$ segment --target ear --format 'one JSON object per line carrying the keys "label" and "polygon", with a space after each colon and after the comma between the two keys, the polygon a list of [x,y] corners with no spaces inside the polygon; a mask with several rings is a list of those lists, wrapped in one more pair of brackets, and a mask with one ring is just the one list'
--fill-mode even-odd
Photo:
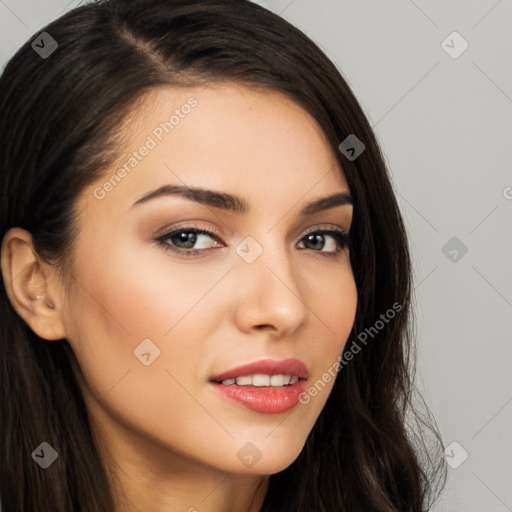
{"label": "ear", "polygon": [[31,234],[26,230],[15,226],[6,233],[2,242],[1,253],[1,268],[8,297],[14,308],[36,334],[40,337],[47,340],[58,340],[66,337],[65,328],[61,318],[61,291],[55,268],[48,264],[40,261],[33,247]]}

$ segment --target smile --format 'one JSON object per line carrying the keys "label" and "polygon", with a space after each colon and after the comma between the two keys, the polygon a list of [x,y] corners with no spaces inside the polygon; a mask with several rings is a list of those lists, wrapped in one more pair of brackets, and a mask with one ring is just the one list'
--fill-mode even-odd
{"label": "smile", "polygon": [[300,378],[296,375],[284,375],[280,374],[274,375],[254,374],[252,375],[242,376],[235,378],[226,379],[220,382],[220,384],[227,385],[251,386],[260,387],[266,386],[277,387],[288,386],[298,381]]}
{"label": "smile", "polygon": [[309,377],[309,372],[305,364],[297,359],[292,358],[279,361],[267,359],[234,368],[211,378],[209,382],[215,391],[223,398],[233,403],[256,412],[266,414],[276,414],[288,411],[298,405],[300,396],[306,390],[306,382]]}

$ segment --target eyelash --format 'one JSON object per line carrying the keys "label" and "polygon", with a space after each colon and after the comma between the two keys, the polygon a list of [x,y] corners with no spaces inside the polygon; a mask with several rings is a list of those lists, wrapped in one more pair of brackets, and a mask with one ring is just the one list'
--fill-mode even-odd
{"label": "eyelash", "polygon": [[[178,234],[183,233],[205,234],[214,238],[219,238],[216,232],[206,229],[200,229],[191,226],[189,227],[184,226],[171,231],[157,238],[155,241],[167,251],[171,251],[180,255],[191,256],[197,256],[204,252],[216,248],[214,247],[199,249],[185,249],[173,247],[167,240]],[[351,244],[350,233],[336,228],[334,229],[317,229],[306,232],[300,240],[301,243],[307,236],[314,234],[326,234],[332,236],[338,244],[339,248],[332,252],[311,250],[317,252],[326,257],[335,258],[339,257],[345,248],[349,248]]]}

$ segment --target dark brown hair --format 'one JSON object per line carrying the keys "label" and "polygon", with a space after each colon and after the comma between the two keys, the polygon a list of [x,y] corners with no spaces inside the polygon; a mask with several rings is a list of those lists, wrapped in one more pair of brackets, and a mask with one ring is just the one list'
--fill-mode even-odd
{"label": "dark brown hair", "polygon": [[[387,169],[374,133],[349,86],[331,61],[307,36],[280,17],[247,0],[99,0],[74,9],[43,28],[59,45],[51,55],[44,59],[30,46],[37,33],[10,59],[0,79],[0,237],[17,225],[30,231],[38,256],[64,269],[77,236],[75,203],[83,188],[100,178],[117,157],[123,118],[143,95],[158,86],[191,86],[220,82],[235,82],[285,93],[316,118],[341,161],[354,201],[350,256],[358,292],[356,320],[345,350],[358,335],[371,327],[396,303],[402,306],[391,321],[385,323],[356,357],[339,371],[332,392],[299,457],[284,471],[271,476],[262,512],[422,512],[429,509],[445,482],[446,470],[442,456],[442,442],[428,408],[422,413],[414,405],[415,342],[412,312],[411,264],[406,234]],[[73,355],[66,339],[50,343],[40,339],[14,311],[2,283],[0,290],[0,491],[4,512],[114,512],[114,502],[92,433],[86,410],[71,363]],[[31,452],[43,441],[58,447],[59,459],[44,472],[32,459]],[[337,147],[351,133],[365,144],[364,152],[351,162]]]}

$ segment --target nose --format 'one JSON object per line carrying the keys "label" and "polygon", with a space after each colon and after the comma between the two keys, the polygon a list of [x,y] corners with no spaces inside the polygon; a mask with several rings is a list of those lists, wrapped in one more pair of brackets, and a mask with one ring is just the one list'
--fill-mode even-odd
{"label": "nose", "polygon": [[275,331],[276,337],[285,337],[290,335],[307,321],[309,309],[304,300],[301,283],[298,281],[289,259],[285,252],[284,248],[270,250],[267,246],[257,259],[251,263],[241,260],[237,261],[233,270],[236,286],[236,290],[233,295],[235,304],[235,322],[241,331],[248,333],[258,330],[264,330]]}

